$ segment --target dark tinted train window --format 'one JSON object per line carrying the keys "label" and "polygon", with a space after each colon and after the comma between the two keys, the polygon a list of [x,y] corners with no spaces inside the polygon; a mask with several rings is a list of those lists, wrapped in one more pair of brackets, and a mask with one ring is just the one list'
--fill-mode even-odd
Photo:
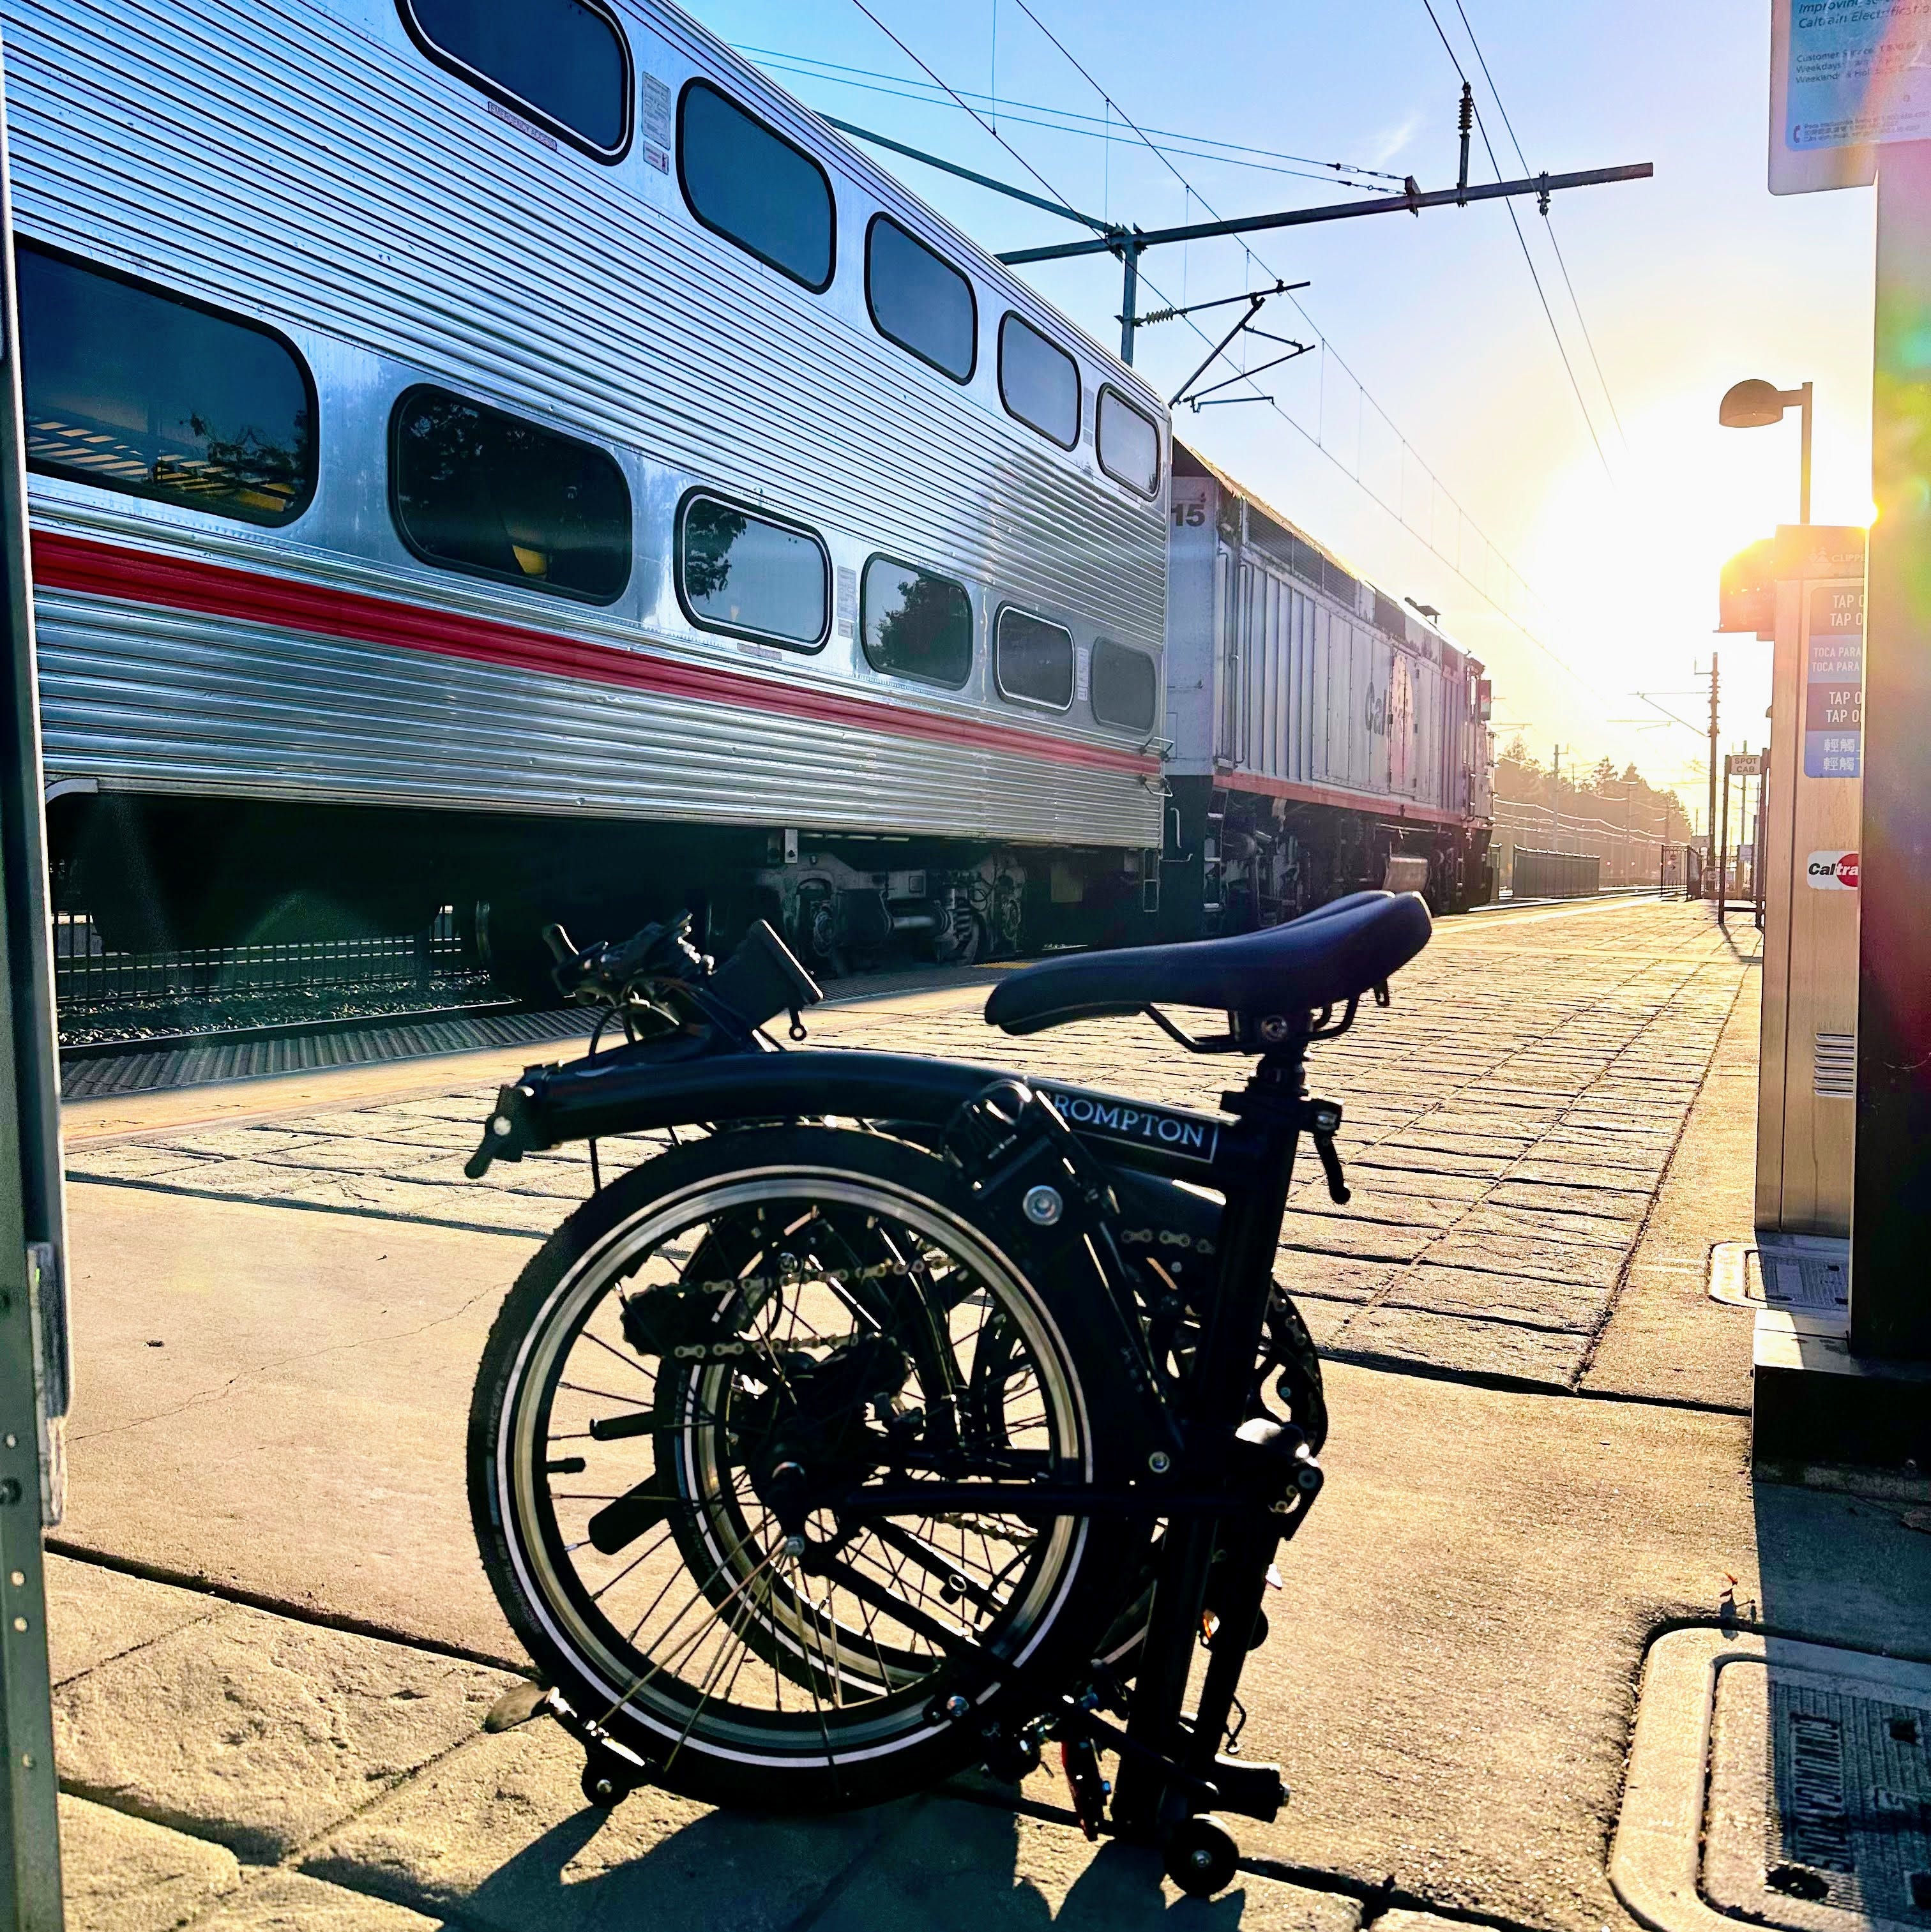
{"label": "dark tinted train window", "polygon": [[1001,612],[998,624],[995,668],[998,688],[1004,697],[1063,711],[1071,707],[1074,686],[1074,652],[1071,634],[1064,628],[1010,608]]}
{"label": "dark tinted train window", "polygon": [[612,160],[623,152],[629,140],[631,65],[627,44],[616,21],[602,8],[578,0],[400,0],[404,23],[424,50],[440,64],[599,156]]}
{"label": "dark tinted train window", "polygon": [[954,581],[878,556],[867,562],[861,592],[861,632],[866,657],[878,670],[957,688],[970,674],[973,654],[973,622],[970,599],[964,587]]}
{"label": "dark tinted train window", "polygon": [[694,622],[708,628],[772,640],[794,647],[816,649],[826,634],[830,563],[823,545],[808,531],[769,520],[716,498],[695,495],[686,501],[679,526],[679,583],[683,603]]}
{"label": "dark tinted train window", "polygon": [[1098,412],[1097,447],[1099,464],[1107,474],[1132,489],[1151,497],[1158,491],[1160,472],[1160,437],[1155,422],[1110,388],[1101,390]]}
{"label": "dark tinted train window", "polygon": [[685,87],[680,109],[679,172],[686,200],[698,220],[815,292],[829,286],[833,268],[835,220],[831,184],[818,164],[707,83],[696,81]]}
{"label": "dark tinted train window", "polygon": [[26,458],[31,469],[258,524],[281,524],[302,514],[313,494],[316,472],[315,399],[307,369],[292,347],[266,328],[134,281],[23,244],[18,255],[18,299],[23,342]]}
{"label": "dark tinted train window", "polygon": [[1137,732],[1151,731],[1158,716],[1158,658],[1102,638],[1095,643],[1091,663],[1091,702],[1094,715],[1101,722]]}
{"label": "dark tinted train window", "polygon": [[593,446],[436,387],[413,387],[399,400],[392,418],[392,505],[399,532],[416,554],[439,566],[599,602],[614,600],[629,582],[632,552],[632,508],[627,482],[611,456]]}
{"label": "dark tinted train window", "polygon": [[1002,397],[1008,412],[1069,449],[1078,441],[1080,422],[1080,379],[1075,360],[1016,314],[1008,313],[1001,324],[999,348],[999,378]]}
{"label": "dark tinted train window", "polygon": [[872,319],[880,332],[962,382],[970,379],[976,362],[976,304],[972,286],[968,278],[885,216],[875,217],[867,236],[866,293]]}

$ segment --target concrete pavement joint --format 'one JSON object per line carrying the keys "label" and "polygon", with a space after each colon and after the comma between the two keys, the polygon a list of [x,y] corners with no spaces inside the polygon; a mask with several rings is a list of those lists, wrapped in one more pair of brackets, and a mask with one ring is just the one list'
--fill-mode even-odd
{"label": "concrete pavement joint", "polygon": [[[1634,1408],[1650,1408],[1713,1414],[1749,1417],[1749,1406],[1620,1390],[1596,1390],[1511,1375],[1506,1372],[1466,1368],[1328,1343],[1319,1349],[1323,1360],[1338,1361],[1373,1372],[1561,1401],[1578,1400]],[[1527,1328],[1497,1317],[1490,1318],[1501,1325]],[[1536,1334],[1575,1334],[1572,1330],[1530,1330]]]}
{"label": "concrete pavement joint", "polygon": [[341,1216],[353,1218],[443,1228],[460,1232],[504,1237],[528,1242],[537,1238],[526,1231],[504,1226],[423,1215],[412,1215],[337,1203],[323,1202],[280,1196],[260,1196],[84,1172],[68,1172],[65,1177],[69,1184],[113,1187],[217,1202]]}
{"label": "concrete pavement joint", "polygon": [[[1692,1108],[1685,1108],[1655,1184],[1650,1193],[1637,1232],[1574,1376],[1578,1386],[1593,1366],[1602,1340],[1627,1286],[1634,1260],[1653,1222],[1662,1196],[1663,1181],[1675,1160],[1689,1127]],[[1743,988],[1740,979],[1732,988],[1731,996],[1712,1042],[1710,1060],[1713,1061],[1723,1032],[1734,1014]]]}
{"label": "concrete pavement joint", "polygon": [[[92,1548],[56,1535],[48,1535],[43,1544],[47,1552],[108,1571],[191,1592],[219,1602],[257,1610],[311,1627],[377,1640],[406,1648],[506,1672],[535,1682],[536,1676],[527,1658],[518,1659],[416,1634],[371,1620],[321,1610],[288,1599],[225,1584],[206,1576]],[[129,1656],[148,1646],[143,1642],[121,1654]]]}
{"label": "concrete pavement joint", "polygon": [[[1254,1876],[1356,1900],[1365,1907],[1358,1932],[1365,1932],[1389,1910],[1422,1911],[1461,1924],[1495,1928],[1495,1932],[1542,1932],[1542,1929],[1510,1918],[1436,1901],[1422,1894],[1412,1892],[1389,1880],[1372,1884],[1344,1872],[1256,1855],[1241,1857],[1236,1869]],[[1080,1829],[1077,1815],[1071,1809],[1023,1796],[1009,1798],[965,1786],[945,1786],[947,1795],[965,1802],[1074,1830]],[[1125,1842],[1107,1822],[1101,1827],[1101,1839]]]}

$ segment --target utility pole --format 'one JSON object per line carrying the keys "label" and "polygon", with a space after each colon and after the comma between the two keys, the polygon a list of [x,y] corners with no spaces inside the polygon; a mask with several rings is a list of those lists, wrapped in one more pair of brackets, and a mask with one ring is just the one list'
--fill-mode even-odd
{"label": "utility pole", "polygon": [[1560,772],[1563,747],[1558,743],[1554,747],[1551,777],[1552,832],[1554,849],[1559,853],[1560,850]]}
{"label": "utility pole", "polygon": [[1719,679],[1718,654],[1713,650],[1711,663],[1707,674],[1710,681],[1708,734],[1708,798],[1707,835],[1713,850],[1717,819],[1716,792],[1719,754]]}

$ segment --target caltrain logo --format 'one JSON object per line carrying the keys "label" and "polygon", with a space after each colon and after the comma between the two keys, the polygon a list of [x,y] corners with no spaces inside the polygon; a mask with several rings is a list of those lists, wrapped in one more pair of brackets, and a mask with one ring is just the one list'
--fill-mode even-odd
{"label": "caltrain logo", "polygon": [[1386,692],[1377,693],[1371,681],[1367,689],[1365,717],[1365,728],[1372,735],[1386,735],[1389,726],[1389,697]]}
{"label": "caltrain logo", "polygon": [[1815,889],[1830,890],[1858,890],[1860,885],[1859,854],[1855,851],[1812,853],[1806,863],[1808,885]]}

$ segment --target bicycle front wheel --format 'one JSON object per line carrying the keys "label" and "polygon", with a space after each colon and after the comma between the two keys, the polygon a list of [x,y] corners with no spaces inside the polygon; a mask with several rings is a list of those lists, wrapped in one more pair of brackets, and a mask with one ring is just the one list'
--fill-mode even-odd
{"label": "bicycle front wheel", "polygon": [[[470,1427],[471,1506],[486,1568],[512,1624],[571,1703],[650,1762],[662,1783],[708,1801],[789,1810],[868,1802],[918,1787],[978,1757],[987,1728],[1081,1663],[1116,1614],[1147,1534],[1118,1520],[1014,1508],[1020,1485],[1118,1483],[1125,1466],[1108,1363],[975,1226],[956,1178],[932,1156],[875,1136],[807,1127],[721,1134],[652,1160],[584,1205],[530,1263],[497,1318],[479,1376]],[[910,1492],[942,1482],[944,1506],[928,1508]],[[887,1508],[866,1499],[884,1485],[906,1499]]]}

